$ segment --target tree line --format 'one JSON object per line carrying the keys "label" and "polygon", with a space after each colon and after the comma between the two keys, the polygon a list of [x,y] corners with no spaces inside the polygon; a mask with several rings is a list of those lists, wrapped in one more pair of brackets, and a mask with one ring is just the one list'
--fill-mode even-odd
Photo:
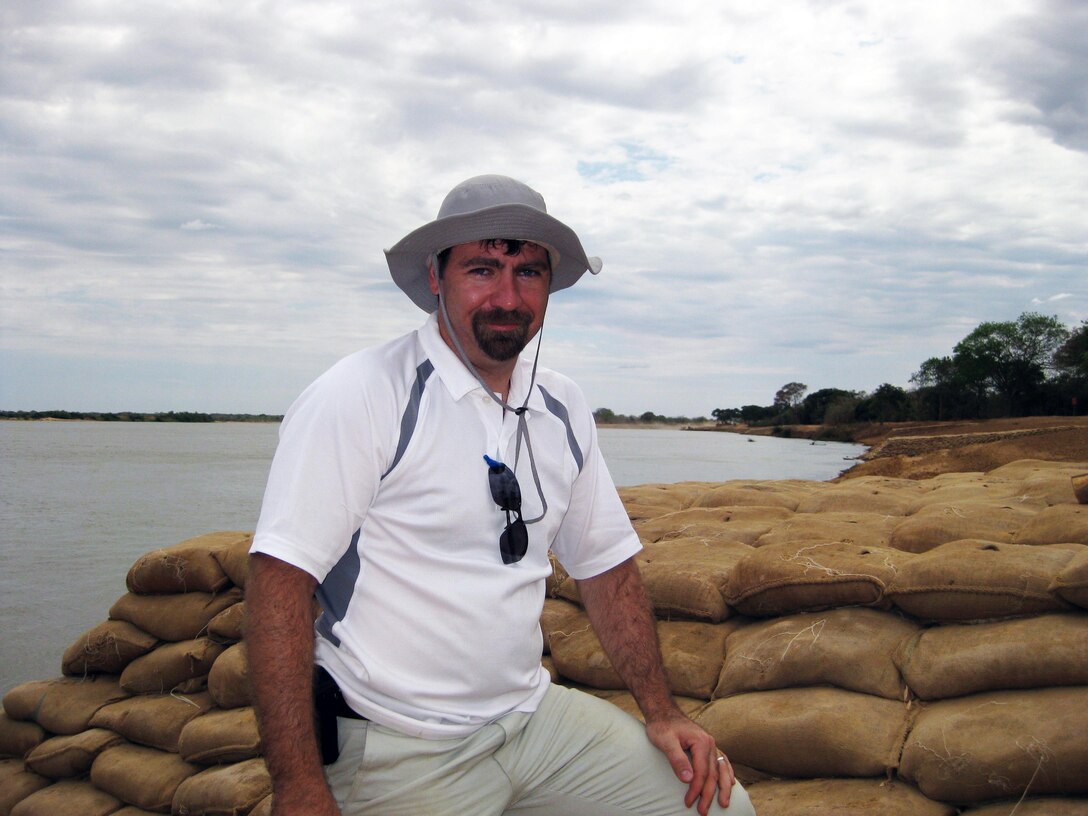
{"label": "tree line", "polygon": [[770,406],[749,405],[711,411],[718,424],[842,424],[854,422],[925,421],[1084,413],[1088,404],[1088,320],[1071,330],[1054,317],[1026,311],[1013,321],[983,322],[956,344],[949,356],[927,358],[910,378],[910,391],[886,382],[870,393],[828,387],[809,393],[806,384],[792,381],[779,389]]}
{"label": "tree line", "polygon": [[0,411],[0,419],[13,420],[80,420],[118,422],[165,422],[188,423],[237,422],[280,422],[283,416],[262,414],[232,414],[179,411],[149,413],[131,412],[88,412],[56,410],[44,411]]}

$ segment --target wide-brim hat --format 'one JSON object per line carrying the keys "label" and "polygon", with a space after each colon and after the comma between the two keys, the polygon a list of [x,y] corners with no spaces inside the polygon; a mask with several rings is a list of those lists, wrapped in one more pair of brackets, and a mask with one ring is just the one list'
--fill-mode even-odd
{"label": "wide-brim hat", "polygon": [[521,182],[501,175],[484,175],[469,179],[457,185],[444,199],[436,219],[411,232],[385,252],[392,278],[417,306],[429,313],[436,310],[438,301],[429,286],[428,263],[431,256],[455,245],[490,239],[516,239],[540,244],[548,250],[551,260],[551,292],[570,287],[587,271],[597,274],[603,266],[600,258],[587,256],[575,231],[547,213],[543,196]]}

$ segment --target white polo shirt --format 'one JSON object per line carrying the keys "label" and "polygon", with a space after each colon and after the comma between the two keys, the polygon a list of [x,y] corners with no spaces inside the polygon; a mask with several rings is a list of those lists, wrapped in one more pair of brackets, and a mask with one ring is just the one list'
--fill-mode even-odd
{"label": "white polo shirt", "polygon": [[[324,614],[317,624],[316,660],[336,678],[352,708],[374,721],[409,734],[431,738],[460,737],[512,711],[534,711],[550,681],[540,663],[542,640],[539,625],[550,548],[573,578],[585,578],[604,572],[638,552],[640,546],[600,454],[592,415],[579,389],[563,375],[539,368],[527,412],[528,430],[548,511],[540,522],[528,525],[529,549],[522,561],[505,566],[498,545],[507,518],[491,497],[485,454],[514,466],[517,417],[496,404],[441,338],[434,314],[422,328],[392,342],[345,358],[309,386],[284,418],[252,549],[302,568],[317,579]],[[516,467],[526,520],[539,516],[542,510],[524,444]],[[508,404],[521,406],[530,381],[531,361],[520,360],[513,374]]]}

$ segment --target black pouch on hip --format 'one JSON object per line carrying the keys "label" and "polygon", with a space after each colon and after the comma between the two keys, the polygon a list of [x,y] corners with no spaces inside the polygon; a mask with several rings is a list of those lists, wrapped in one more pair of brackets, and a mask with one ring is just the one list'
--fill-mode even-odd
{"label": "black pouch on hip", "polygon": [[313,684],[314,698],[315,726],[323,765],[329,765],[335,762],[339,756],[337,713],[344,703],[340,690],[335,680],[323,667],[315,666]]}

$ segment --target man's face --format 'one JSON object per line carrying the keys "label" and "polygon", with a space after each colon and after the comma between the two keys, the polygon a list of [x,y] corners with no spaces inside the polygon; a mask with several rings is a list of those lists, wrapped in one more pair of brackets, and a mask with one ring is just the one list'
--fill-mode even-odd
{"label": "man's face", "polygon": [[[472,363],[482,370],[515,359],[541,327],[547,306],[550,280],[550,262],[546,249],[536,244],[522,242],[516,254],[508,254],[509,246],[503,241],[481,241],[456,246],[451,249],[443,272],[442,291],[450,321]],[[432,269],[430,280],[432,293],[439,294],[439,283]],[[445,326],[439,322],[444,335]]]}

